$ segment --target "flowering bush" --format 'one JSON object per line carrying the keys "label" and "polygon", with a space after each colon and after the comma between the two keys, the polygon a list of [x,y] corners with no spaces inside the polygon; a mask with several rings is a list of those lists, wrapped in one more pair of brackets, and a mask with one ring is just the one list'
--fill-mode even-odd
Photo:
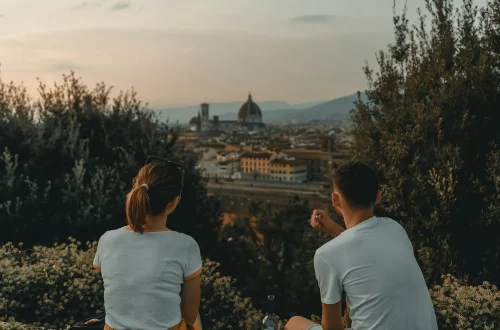
{"label": "flowering bush", "polygon": [[[66,328],[75,321],[103,312],[103,284],[100,274],[91,267],[96,247],[96,242],[81,243],[70,237],[69,242],[47,247],[36,246],[31,249],[23,249],[23,244],[16,245],[8,243],[0,247],[0,329],[43,329]],[[497,287],[486,282],[478,286],[468,286],[450,275],[442,276],[443,283],[430,289],[441,329],[500,329],[500,294]],[[252,330],[263,319],[264,313],[254,308],[249,298],[243,298],[234,286],[235,279],[218,273],[219,264],[206,259],[201,277],[202,287],[202,297],[200,312],[204,327],[212,330],[229,329],[239,329]],[[321,322],[320,317],[315,317],[316,322]]]}
{"label": "flowering bush", "polygon": [[[97,242],[88,242],[84,245],[70,237],[69,242],[47,247],[36,246],[28,250],[23,249],[23,244],[15,245],[8,243],[0,247],[0,321],[7,322],[10,329],[65,328],[77,321],[103,312],[103,283],[99,272],[93,269],[92,264]],[[201,278],[202,282],[202,298],[200,310],[203,325],[211,329],[250,329],[262,319],[263,313],[253,308],[250,299],[241,297],[233,286],[234,280],[217,272],[218,264],[207,259]],[[21,322],[33,325],[24,325],[15,322]],[[4,328],[0,322],[0,328]]]}
{"label": "flowering bush", "polygon": [[485,330],[500,329],[500,293],[495,285],[485,282],[481,285],[477,286],[468,286],[450,275],[442,276],[443,284],[434,286],[430,291],[441,328],[455,329],[460,330],[470,329]]}
{"label": "flowering bush", "polygon": [[233,285],[235,281],[232,277],[222,276],[217,270],[220,264],[210,261],[205,261],[202,277],[202,297],[200,310],[203,326],[211,330],[226,329],[245,329],[250,330],[262,321],[264,315],[261,311],[254,309],[252,303],[249,298],[242,298],[239,292],[235,289]]}
{"label": "flowering bush", "polygon": [[30,323],[34,321],[38,324],[47,323],[61,327],[74,322],[73,317],[82,318],[103,312],[103,292],[102,279],[92,267],[92,263],[97,243],[87,242],[84,250],[80,242],[70,238],[69,243],[56,244],[52,247],[35,246],[29,250],[23,250],[21,243],[18,247],[8,243],[0,248],[0,315],[7,317],[13,317],[18,321]]}

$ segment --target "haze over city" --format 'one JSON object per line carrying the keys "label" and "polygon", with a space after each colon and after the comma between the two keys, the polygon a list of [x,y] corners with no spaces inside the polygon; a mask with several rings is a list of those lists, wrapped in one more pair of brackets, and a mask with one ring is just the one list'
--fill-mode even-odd
{"label": "haze over city", "polygon": [[[202,102],[243,101],[250,90],[258,101],[278,100],[293,103],[327,100],[352,93],[367,87],[362,68],[365,61],[375,65],[375,52],[391,41],[393,30],[391,22],[392,0],[375,1],[359,0],[313,0],[239,1],[219,0],[209,1],[147,0],[143,1],[91,0],[60,0],[42,1],[16,0],[0,2],[0,67],[3,81],[24,82],[31,95],[36,95],[37,77],[46,82],[61,81],[61,75],[73,70],[90,85],[99,81],[115,86],[115,91],[135,88],[139,93],[140,98],[156,108],[190,105]],[[409,17],[415,17],[415,8],[424,6],[424,0],[408,0]],[[402,11],[404,1],[397,1],[397,10]]]}

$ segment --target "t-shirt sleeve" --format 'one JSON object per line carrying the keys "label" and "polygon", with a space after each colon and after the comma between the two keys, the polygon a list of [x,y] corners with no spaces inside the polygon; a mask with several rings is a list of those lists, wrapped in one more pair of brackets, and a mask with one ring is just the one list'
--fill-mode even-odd
{"label": "t-shirt sleeve", "polygon": [[202,262],[200,250],[198,245],[196,241],[192,239],[188,247],[186,256],[186,260],[184,270],[184,280],[189,280],[195,277],[201,273],[202,269]]}
{"label": "t-shirt sleeve", "polygon": [[414,249],[411,241],[405,229],[399,224],[397,224],[401,233],[402,242],[410,252],[410,253],[414,255]]}
{"label": "t-shirt sleeve", "polygon": [[93,263],[93,267],[98,270],[101,271],[101,266],[102,268],[101,261],[101,252],[103,243],[102,242],[102,236],[99,240],[97,247],[96,253],[94,257]]}
{"label": "t-shirt sleeve", "polygon": [[322,303],[327,304],[334,304],[338,303],[341,299],[342,289],[342,284],[340,279],[338,275],[330,265],[329,266],[317,251],[314,257],[314,265],[316,277],[319,286],[321,297]]}

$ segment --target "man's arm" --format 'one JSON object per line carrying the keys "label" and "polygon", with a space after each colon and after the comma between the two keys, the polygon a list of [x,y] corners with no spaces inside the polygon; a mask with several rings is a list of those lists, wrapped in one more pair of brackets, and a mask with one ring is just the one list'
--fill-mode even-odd
{"label": "man's arm", "polygon": [[332,220],[330,220],[331,222],[329,233],[335,237],[339,236],[341,233],[345,231],[345,229],[338,224]]}
{"label": "man's arm", "polygon": [[342,320],[341,305],[341,301],[337,302],[339,303],[333,304],[328,304],[322,303],[322,326],[323,330],[343,330],[344,328]]}
{"label": "man's arm", "polygon": [[313,211],[310,222],[313,227],[319,229],[332,235],[335,237],[339,236],[345,229],[341,226],[332,220],[330,218],[326,212],[322,210],[317,209]]}

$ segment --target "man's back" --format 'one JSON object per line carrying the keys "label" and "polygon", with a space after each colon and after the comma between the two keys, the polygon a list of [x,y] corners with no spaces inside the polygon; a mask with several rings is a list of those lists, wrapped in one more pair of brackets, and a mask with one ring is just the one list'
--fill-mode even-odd
{"label": "man's back", "polygon": [[433,305],[424,278],[415,258],[411,243],[404,229],[393,219],[372,217],[346,231],[317,250],[315,257],[315,269],[321,293],[322,302],[326,304],[334,304],[339,301],[343,289],[346,293],[349,303],[353,330],[374,329],[438,330]]}

